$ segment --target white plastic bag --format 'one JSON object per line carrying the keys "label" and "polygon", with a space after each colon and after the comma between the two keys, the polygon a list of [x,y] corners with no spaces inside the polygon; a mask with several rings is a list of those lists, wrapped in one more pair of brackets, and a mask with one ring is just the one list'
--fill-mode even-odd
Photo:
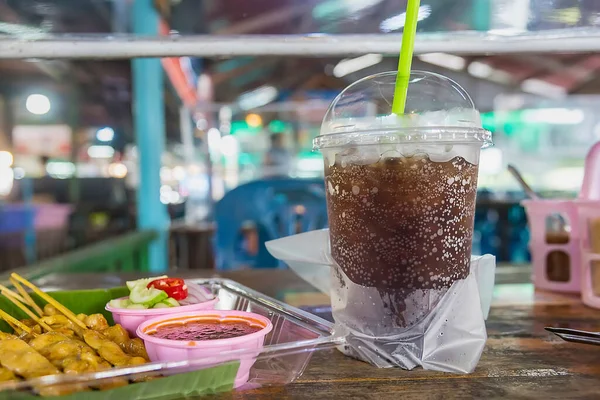
{"label": "white plastic bag", "polygon": [[[267,248],[273,256],[285,262],[302,278],[318,289],[331,297],[336,334],[345,336],[347,345],[340,349],[346,354],[369,362],[379,367],[389,367],[398,366],[409,370],[419,365],[426,369],[460,373],[470,373],[477,364],[487,338],[484,321],[488,314],[492,296],[495,268],[495,257],[488,255],[472,258],[470,275],[466,279],[457,281],[446,291],[416,290],[408,296],[391,291],[383,292],[375,288],[362,286],[352,282],[335,263],[330,255],[328,230],[318,230],[267,242]],[[402,297],[402,310],[391,312],[389,308],[399,304],[397,297]],[[403,324],[398,324],[396,320],[400,316]]]}

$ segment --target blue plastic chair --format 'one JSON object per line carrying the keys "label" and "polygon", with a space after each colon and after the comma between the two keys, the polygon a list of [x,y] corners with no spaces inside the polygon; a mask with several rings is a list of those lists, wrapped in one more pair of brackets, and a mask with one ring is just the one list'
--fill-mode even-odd
{"label": "blue plastic chair", "polygon": [[[215,241],[217,270],[232,270],[244,267],[257,268],[276,268],[285,266],[269,254],[265,246],[266,241],[306,231],[325,228],[327,223],[324,181],[319,179],[270,179],[251,182],[240,186],[227,193],[215,206],[215,218],[217,226]],[[259,246],[257,254],[249,254],[244,247],[244,235],[241,229],[247,224],[252,224],[258,235]]]}
{"label": "blue plastic chair", "polygon": [[3,234],[20,233],[33,226],[35,217],[37,211],[36,208],[20,204],[8,204],[0,206],[0,233]]}
{"label": "blue plastic chair", "polygon": [[24,249],[25,259],[27,263],[33,263],[36,259],[36,240],[35,221],[38,208],[34,206],[26,204],[1,204],[0,209],[0,253],[6,249]]}

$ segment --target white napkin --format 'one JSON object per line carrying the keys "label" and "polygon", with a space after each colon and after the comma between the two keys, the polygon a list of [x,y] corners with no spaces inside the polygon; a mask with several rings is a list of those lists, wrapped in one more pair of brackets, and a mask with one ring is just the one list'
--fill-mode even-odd
{"label": "white napkin", "polygon": [[275,240],[266,243],[267,248],[274,257],[287,263],[294,272],[315,287],[332,298],[332,307],[336,334],[345,335],[347,345],[340,349],[346,354],[369,362],[379,367],[389,367],[398,366],[409,370],[419,365],[426,369],[459,373],[470,373],[477,364],[486,341],[485,323],[491,303],[494,281],[495,257],[488,255],[471,258],[471,274],[465,279],[456,282],[444,293],[420,290],[411,294],[411,301],[406,301],[407,310],[402,314],[414,318],[406,329],[389,327],[394,323],[387,304],[394,304],[393,295],[384,299],[377,289],[358,285],[349,280],[336,264],[330,255],[328,230],[318,230]]}

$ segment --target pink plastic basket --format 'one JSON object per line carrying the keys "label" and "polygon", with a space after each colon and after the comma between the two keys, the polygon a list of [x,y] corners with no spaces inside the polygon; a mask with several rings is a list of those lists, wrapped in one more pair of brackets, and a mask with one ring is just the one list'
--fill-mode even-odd
{"label": "pink plastic basket", "polygon": [[[581,289],[581,266],[580,233],[577,207],[574,200],[526,200],[522,202],[527,213],[530,229],[530,241],[529,246],[532,258],[533,282],[536,288],[562,292],[578,293]],[[568,243],[562,244],[554,244],[548,243],[547,236],[548,232],[546,227],[547,219],[554,214],[559,214],[565,218],[570,226]],[[565,281],[551,280],[548,274],[548,262],[555,252],[561,252],[567,254],[569,261],[569,279]]]}
{"label": "pink plastic basket", "polygon": [[[538,288],[564,292],[581,292],[583,302],[591,306],[600,308],[600,298],[594,295],[592,278],[591,261],[597,259],[597,254],[592,253],[589,242],[589,218],[600,218],[600,142],[596,142],[586,156],[584,177],[582,187],[578,198],[573,200],[528,200],[521,202],[526,210],[531,231],[530,240],[530,249],[532,257],[533,277],[534,285]],[[566,218],[570,224],[569,239],[567,243],[561,244],[553,244],[548,242],[547,237],[548,233],[546,225],[548,217],[557,213]],[[550,255],[554,253],[565,253],[568,258],[570,272],[568,281],[558,281],[549,279],[547,272]]]}

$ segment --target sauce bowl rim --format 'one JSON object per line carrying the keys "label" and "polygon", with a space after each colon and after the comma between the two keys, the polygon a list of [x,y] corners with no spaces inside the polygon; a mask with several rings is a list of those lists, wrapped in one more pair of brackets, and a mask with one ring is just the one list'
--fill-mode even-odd
{"label": "sauce bowl rim", "polygon": [[[239,342],[266,336],[273,328],[272,322],[267,317],[251,312],[232,310],[198,310],[158,316],[145,321],[138,326],[136,333],[140,339],[156,344],[172,347],[196,348],[211,347],[233,342]],[[158,338],[148,334],[145,331],[149,326],[163,322],[166,320],[176,322],[177,319],[184,319],[198,317],[202,316],[215,317],[222,319],[229,317],[235,317],[242,320],[245,319],[263,324],[262,329],[252,333],[230,338],[199,340],[175,340]]]}

